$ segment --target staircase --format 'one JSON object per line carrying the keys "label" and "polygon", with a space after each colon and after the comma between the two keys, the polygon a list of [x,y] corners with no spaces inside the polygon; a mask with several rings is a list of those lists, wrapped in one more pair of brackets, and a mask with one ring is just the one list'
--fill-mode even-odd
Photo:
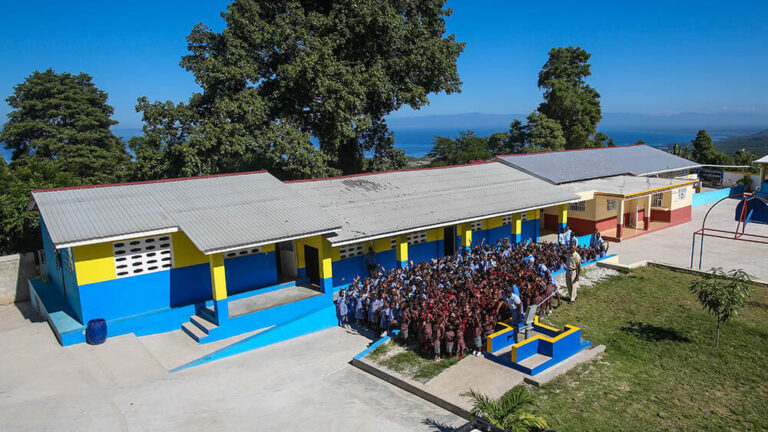
{"label": "staircase", "polygon": [[189,322],[183,323],[181,328],[186,333],[194,340],[199,343],[204,343],[204,339],[208,337],[210,333],[219,327],[219,326],[215,324],[208,318],[204,316],[204,312],[201,311],[196,314],[191,316]]}

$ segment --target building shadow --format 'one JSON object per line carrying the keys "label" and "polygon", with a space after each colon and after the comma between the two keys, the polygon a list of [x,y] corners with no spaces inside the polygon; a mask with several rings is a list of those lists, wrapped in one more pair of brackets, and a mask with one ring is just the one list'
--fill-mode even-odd
{"label": "building shadow", "polygon": [[626,326],[621,327],[621,330],[634,335],[640,339],[651,342],[665,341],[665,340],[684,343],[690,343],[691,340],[674,329],[670,328],[656,326],[646,323],[635,321],[629,321]]}

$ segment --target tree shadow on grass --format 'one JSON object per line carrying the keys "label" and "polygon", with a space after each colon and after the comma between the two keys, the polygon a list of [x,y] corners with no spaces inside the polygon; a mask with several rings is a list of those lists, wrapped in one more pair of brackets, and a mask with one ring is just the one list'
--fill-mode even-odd
{"label": "tree shadow on grass", "polygon": [[629,321],[625,326],[621,327],[622,331],[633,334],[640,339],[651,342],[657,342],[666,340],[675,342],[690,343],[691,340],[674,329],[656,326],[646,323],[635,321]]}

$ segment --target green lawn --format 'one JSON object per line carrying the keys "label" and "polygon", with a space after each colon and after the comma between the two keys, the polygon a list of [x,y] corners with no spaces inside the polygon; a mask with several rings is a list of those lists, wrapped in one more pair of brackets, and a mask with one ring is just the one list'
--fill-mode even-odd
{"label": "green lawn", "polygon": [[436,362],[431,359],[424,357],[415,351],[415,347],[405,350],[395,350],[400,352],[393,352],[395,341],[389,341],[376,348],[369,354],[368,358],[377,364],[385,367],[388,369],[401,373],[417,381],[425,382],[434,377],[461,360],[456,357],[448,358],[444,358]]}
{"label": "green lawn", "polygon": [[603,430],[607,431],[694,430],[768,430],[768,287],[756,286],[745,310],[733,321],[721,327],[721,347],[714,348],[715,319],[699,306],[687,288],[696,276],[655,267],[645,267],[624,275],[611,277],[581,292],[575,305],[564,305],[545,321],[558,326],[573,324],[581,327],[585,338],[607,347],[602,360],[581,365],[562,377],[532,391],[537,403],[536,413],[546,418],[556,431]]}

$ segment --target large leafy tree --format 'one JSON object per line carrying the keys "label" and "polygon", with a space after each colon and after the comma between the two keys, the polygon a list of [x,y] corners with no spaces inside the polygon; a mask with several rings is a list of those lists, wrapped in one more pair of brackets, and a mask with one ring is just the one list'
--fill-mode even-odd
{"label": "large leafy tree", "polygon": [[[533,111],[526,119],[526,124],[516,118],[510,125],[510,129],[508,133],[499,133],[495,134],[490,138],[503,136],[504,140],[497,145],[491,145],[490,149],[494,154],[525,153],[547,151],[556,151],[565,149],[566,142],[564,137],[562,128],[558,122],[537,111]],[[489,143],[493,144],[493,140]]]}
{"label": "large leafy tree", "polygon": [[90,76],[83,73],[75,75],[67,73],[59,74],[50,69],[44,72],[35,72],[14,88],[14,93],[6,99],[12,110],[8,115],[8,120],[3,126],[0,137],[6,148],[13,151],[11,158],[12,166],[21,166],[37,160],[50,162],[59,170],[72,174],[85,183],[99,183],[117,181],[125,177],[129,168],[130,158],[121,139],[113,134],[109,128],[118,123],[110,118],[114,110],[107,102],[107,94],[94,85]]}
{"label": "large leafy tree", "polygon": [[712,138],[704,129],[698,131],[696,136],[691,142],[691,155],[695,161],[701,164],[722,165],[733,165],[733,159],[727,155],[716,150]]}
{"label": "large leafy tree", "polygon": [[[144,138],[135,141],[140,176],[158,176],[164,173],[201,174],[252,168],[275,168],[289,177],[308,177],[341,171],[345,173],[402,167],[406,161],[403,152],[394,148],[392,136],[383,118],[404,105],[417,109],[430,102],[427,95],[438,92],[454,93],[461,89],[455,62],[465,46],[446,33],[444,20],[452,11],[444,8],[446,0],[312,0],[276,1],[241,0],[231,3],[224,15],[227,27],[220,33],[198,24],[188,36],[190,54],[182,59],[181,65],[194,75],[203,92],[193,95],[186,104],[140,102],[137,109],[143,112],[146,123]],[[317,140],[317,149],[310,142],[310,136]]]}
{"label": "large leafy tree", "polygon": [[597,125],[602,118],[599,93],[585,82],[586,78],[591,75],[591,66],[588,62],[591,55],[581,47],[554,47],[549,53],[549,58],[538,75],[538,87],[544,90],[544,102],[540,104],[538,111],[550,118],[559,122],[563,130],[567,149],[574,149],[596,147],[601,144],[589,138],[596,133]]}

